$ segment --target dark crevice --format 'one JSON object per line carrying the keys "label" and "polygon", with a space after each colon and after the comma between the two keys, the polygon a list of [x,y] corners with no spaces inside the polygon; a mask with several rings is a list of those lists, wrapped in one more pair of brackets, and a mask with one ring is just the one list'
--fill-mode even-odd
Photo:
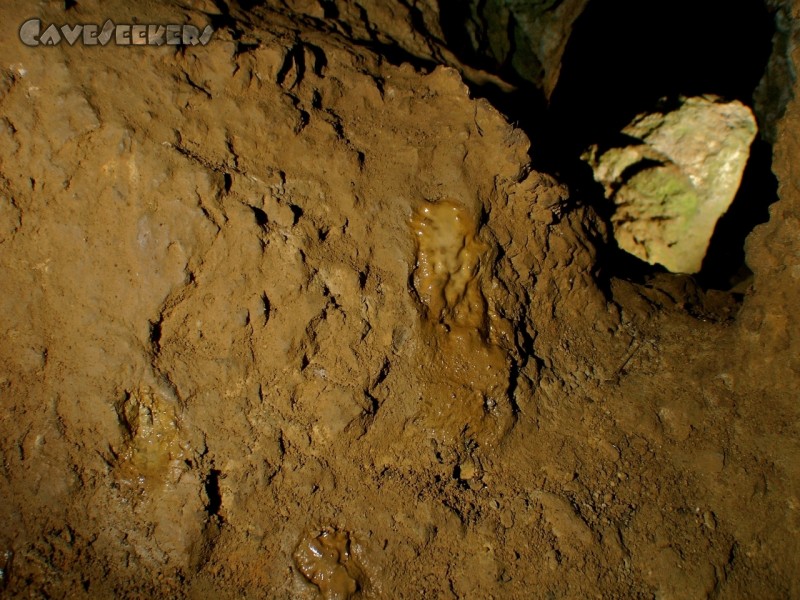
{"label": "dark crevice", "polygon": [[749,161],[744,173],[741,185],[736,197],[728,210],[718,222],[703,264],[703,268],[697,279],[701,287],[716,289],[732,289],[740,283],[747,281],[752,274],[745,262],[744,241],[754,227],[769,220],[769,206],[778,199],[778,182],[771,170],[772,158],[772,146],[762,139],[757,138],[752,146]]}
{"label": "dark crevice", "polygon": [[[276,79],[278,85],[292,89],[302,81],[305,75],[305,55],[302,44],[297,44],[289,50],[281,67],[277,74]],[[285,86],[287,76],[294,70],[294,80]]]}
{"label": "dark crevice", "polygon": [[[240,40],[244,32],[240,18],[242,14],[233,15],[231,11],[231,6],[224,0],[211,0],[218,13],[206,13],[211,26],[217,31],[227,29],[231,34],[232,39],[236,41]],[[256,2],[248,2],[242,0],[237,4],[246,11],[260,3]]]}
{"label": "dark crevice", "polygon": [[323,9],[323,15],[325,19],[338,19],[340,15],[338,8],[333,0],[318,0],[320,4]]}
{"label": "dark crevice", "polygon": [[154,352],[157,353],[160,351],[160,343],[162,336],[162,327],[163,317],[160,317],[158,321],[152,322],[150,324],[150,341]]}
{"label": "dark crevice", "polygon": [[211,469],[205,481],[205,491],[208,499],[208,503],[206,506],[206,512],[211,516],[217,516],[222,506],[222,498],[219,483],[221,476],[221,471],[215,469]]}
{"label": "dark crevice", "polygon": [[305,47],[312,55],[314,59],[314,63],[312,67],[312,71],[316,76],[321,78],[324,77],[324,72],[328,63],[327,58],[321,47],[306,43]]}
{"label": "dark crevice", "polygon": [[268,217],[266,213],[262,209],[255,207],[250,206],[252,211],[257,225],[263,228],[267,226],[268,222]]}
{"label": "dark crevice", "polygon": [[519,387],[519,381],[522,376],[520,363],[517,361],[512,361],[510,368],[509,379],[509,383],[507,391],[507,399],[511,408],[512,413],[515,419],[521,414],[520,408],[516,400],[516,394]]}
{"label": "dark crevice", "polygon": [[302,216],[303,216],[304,212],[301,207],[297,206],[298,205],[291,204],[289,207],[293,215],[293,226],[297,224]]}
{"label": "dark crevice", "polygon": [[381,368],[373,383],[372,384],[370,389],[374,390],[384,382],[388,376],[391,366],[388,358],[384,358],[384,360]]}
{"label": "dark crevice", "polygon": [[269,322],[271,314],[271,303],[266,293],[262,293],[261,300],[262,300],[263,310],[264,326]]}
{"label": "dark crevice", "polygon": [[365,396],[369,403],[369,405],[367,409],[367,413],[372,416],[376,415],[380,407],[380,403],[369,391],[365,390],[364,392]]}

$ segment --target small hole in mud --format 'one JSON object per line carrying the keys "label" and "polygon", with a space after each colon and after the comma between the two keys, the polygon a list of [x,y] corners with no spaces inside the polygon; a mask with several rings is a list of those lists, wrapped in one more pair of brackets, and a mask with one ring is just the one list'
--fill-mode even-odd
{"label": "small hole in mud", "polygon": [[265,227],[268,222],[268,218],[266,213],[262,210],[256,207],[251,207],[253,212],[256,223],[261,227]]}
{"label": "small hole in mud", "polygon": [[153,348],[158,349],[162,335],[162,327],[160,319],[159,321],[153,322],[150,323],[150,340]]}
{"label": "small hole in mud", "polygon": [[322,98],[319,92],[320,91],[315,90],[312,95],[312,107],[317,110],[321,109],[322,105]]}
{"label": "small hole in mud", "polygon": [[263,306],[265,323],[269,320],[271,309],[271,304],[268,297],[266,293],[263,293],[261,297],[262,302]]}
{"label": "small hole in mud", "polygon": [[340,14],[338,8],[335,3],[335,0],[319,0],[320,3],[323,9],[323,15],[325,19],[338,19]]}
{"label": "small hole in mud", "polygon": [[219,486],[219,482],[221,474],[220,470],[212,469],[207,476],[205,484],[205,490],[208,500],[206,510],[209,515],[218,515],[222,505],[222,498]]}
{"label": "small hole in mud", "polygon": [[232,187],[232,177],[229,173],[225,173],[223,177],[224,183],[224,189],[225,193],[229,193]]}
{"label": "small hole in mud", "polygon": [[289,207],[293,214],[293,225],[296,225],[301,217],[303,216],[304,212],[301,207],[293,204],[289,206]]}

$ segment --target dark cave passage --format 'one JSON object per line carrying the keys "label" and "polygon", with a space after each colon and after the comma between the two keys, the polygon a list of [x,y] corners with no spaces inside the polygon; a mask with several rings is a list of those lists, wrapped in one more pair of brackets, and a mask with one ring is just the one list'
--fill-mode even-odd
{"label": "dark cave passage", "polygon": [[643,2],[634,0],[593,0],[576,23],[564,56],[560,78],[551,100],[551,114],[562,134],[567,136],[574,151],[580,151],[588,145],[615,135],[637,114],[652,110],[660,98],[713,94],[752,105],[753,92],[764,74],[771,50],[774,25],[762,2],[755,0],[684,0]]}
{"label": "dark cave passage", "polygon": [[[581,153],[592,144],[612,147],[620,137],[620,132],[636,115],[654,110],[662,98],[672,102],[679,97],[712,94],[753,107],[755,91],[768,66],[775,27],[773,17],[760,0],[689,0],[642,2],[638,0],[592,0],[575,23],[563,57],[560,77],[548,105],[536,87],[517,80],[519,90],[509,95],[488,88],[475,91],[486,96],[518,126],[526,130],[532,141],[531,157],[534,168],[551,173],[569,185],[575,200],[593,205],[604,218],[609,218],[611,209],[587,164],[580,160]],[[731,289],[750,274],[744,263],[744,240],[754,226],[769,220],[768,206],[777,199],[777,183],[771,171],[771,145],[759,136],[751,149],[751,154],[738,195],[717,226],[700,273],[694,278],[702,288]],[[603,270],[607,275],[639,280],[660,270],[618,249],[613,239],[601,256]],[[475,49],[467,49],[468,37],[451,24],[445,29],[451,34],[448,40],[466,61],[484,68],[491,66],[485,60],[476,62]],[[499,75],[509,74],[499,67]]]}

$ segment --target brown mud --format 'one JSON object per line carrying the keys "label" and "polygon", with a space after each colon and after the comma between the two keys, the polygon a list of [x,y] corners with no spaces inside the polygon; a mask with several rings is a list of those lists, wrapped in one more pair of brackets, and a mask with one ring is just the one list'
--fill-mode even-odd
{"label": "brown mud", "polygon": [[[800,104],[794,99],[777,125],[774,164],[781,198],[747,240],[746,253],[754,278],[743,297],[698,288],[689,277],[661,275],[639,283],[607,276],[597,256],[610,237],[601,218],[553,178],[530,169],[528,139],[485,100],[472,98],[457,69],[389,63],[372,46],[318,26],[323,4],[305,1],[226,17],[213,2],[126,3],[85,0],[65,12],[63,1],[0,6],[0,402],[1,587],[10,597],[129,598],[783,598],[800,596],[800,334],[796,313],[800,280]],[[206,22],[231,20],[208,46],[189,48],[26,48],[18,42],[18,24],[35,15],[48,22]]]}

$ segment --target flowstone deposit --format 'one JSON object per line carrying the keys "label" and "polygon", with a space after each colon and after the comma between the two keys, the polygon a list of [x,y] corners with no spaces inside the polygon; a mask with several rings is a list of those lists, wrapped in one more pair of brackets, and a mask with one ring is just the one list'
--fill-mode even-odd
{"label": "flowstone deposit", "polygon": [[[220,2],[81,2],[0,5],[0,423],[0,585],[9,597],[130,598],[379,598],[790,597],[798,595],[800,456],[797,401],[800,347],[797,324],[797,101],[778,125],[775,166],[782,188],[770,220],[748,238],[747,257],[755,279],[743,298],[701,289],[688,277],[663,275],[636,282],[610,277],[602,259],[610,237],[605,223],[584,200],[530,164],[530,140],[486,100],[473,97],[457,69],[398,58],[392,35],[419,49],[427,38],[405,3],[383,2],[361,21],[355,3],[265,2],[246,10]],[[207,47],[27,47],[18,41],[18,25],[34,16],[45,22],[183,23],[217,29]]]}
{"label": "flowstone deposit", "polygon": [[365,590],[367,577],[357,555],[361,552],[359,546],[353,542],[347,532],[326,529],[319,532],[310,533],[300,543],[294,553],[294,559],[297,567],[307,579],[317,586],[325,600],[346,600],[352,597],[356,592]]}
{"label": "flowstone deposit", "polygon": [[412,277],[414,288],[424,306],[426,336],[432,343],[421,346],[417,360],[422,372],[429,370],[429,383],[421,383],[422,398],[432,419],[431,424],[453,440],[463,435],[486,444],[497,443],[513,424],[513,400],[509,395],[514,336],[510,324],[497,315],[491,288],[498,286],[486,272],[493,258],[491,245],[479,239],[474,218],[456,202],[445,200],[434,203],[426,203],[416,211],[411,223],[417,244],[417,261]]}
{"label": "flowstone deposit", "polygon": [[442,326],[449,332],[455,327],[474,331],[486,336],[489,330],[486,300],[480,287],[480,262],[487,262],[489,247],[475,238],[477,233],[474,220],[463,207],[452,201],[426,203],[416,211],[411,223],[417,242],[417,263],[413,275],[414,287],[422,302],[426,306],[428,319]]}

